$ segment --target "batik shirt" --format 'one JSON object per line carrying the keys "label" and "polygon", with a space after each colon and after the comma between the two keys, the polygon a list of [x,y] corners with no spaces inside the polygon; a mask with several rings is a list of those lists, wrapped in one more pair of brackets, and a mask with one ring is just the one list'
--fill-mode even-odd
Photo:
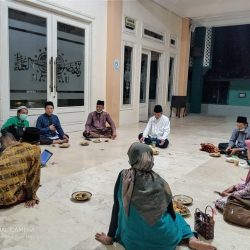
{"label": "batik shirt", "polygon": [[41,164],[40,157],[41,149],[37,146],[26,143],[20,143],[18,142],[6,148],[0,156],[0,205],[10,205],[16,203],[22,195],[24,190],[28,201],[36,198],[36,193],[39,187],[40,181],[40,170]]}

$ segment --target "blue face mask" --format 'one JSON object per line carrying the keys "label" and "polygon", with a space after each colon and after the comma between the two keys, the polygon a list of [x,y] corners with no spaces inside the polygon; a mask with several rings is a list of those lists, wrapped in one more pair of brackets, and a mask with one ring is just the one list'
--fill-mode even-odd
{"label": "blue face mask", "polygon": [[20,116],[19,116],[22,121],[26,120],[28,116],[27,114],[20,114]]}

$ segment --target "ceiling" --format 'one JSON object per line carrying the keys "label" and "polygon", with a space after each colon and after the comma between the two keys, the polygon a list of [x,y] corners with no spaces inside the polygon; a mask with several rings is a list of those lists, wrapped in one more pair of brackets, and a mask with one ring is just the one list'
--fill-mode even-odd
{"label": "ceiling", "polygon": [[182,17],[187,17],[192,19],[193,23],[199,26],[220,26],[231,25],[246,24],[250,24],[250,0],[152,0],[156,3],[174,13]]}

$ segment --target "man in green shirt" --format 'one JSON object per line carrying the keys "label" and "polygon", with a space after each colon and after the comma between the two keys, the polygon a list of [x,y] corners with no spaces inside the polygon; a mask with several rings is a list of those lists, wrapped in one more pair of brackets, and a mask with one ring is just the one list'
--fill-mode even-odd
{"label": "man in green shirt", "polygon": [[24,106],[21,106],[17,108],[17,116],[11,117],[2,125],[1,131],[2,131],[6,129],[8,130],[9,127],[14,127],[21,138],[23,133],[23,128],[28,127],[29,127],[29,123],[27,119],[28,115],[28,108]]}

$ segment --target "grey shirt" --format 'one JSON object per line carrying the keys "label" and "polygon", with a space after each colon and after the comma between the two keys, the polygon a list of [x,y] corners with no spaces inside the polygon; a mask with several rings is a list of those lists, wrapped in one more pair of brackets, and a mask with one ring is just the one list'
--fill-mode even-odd
{"label": "grey shirt", "polygon": [[233,131],[231,137],[229,141],[229,147],[235,147],[243,150],[247,150],[247,147],[245,143],[245,140],[250,139],[250,128],[248,127],[243,131],[239,131],[236,127]]}

